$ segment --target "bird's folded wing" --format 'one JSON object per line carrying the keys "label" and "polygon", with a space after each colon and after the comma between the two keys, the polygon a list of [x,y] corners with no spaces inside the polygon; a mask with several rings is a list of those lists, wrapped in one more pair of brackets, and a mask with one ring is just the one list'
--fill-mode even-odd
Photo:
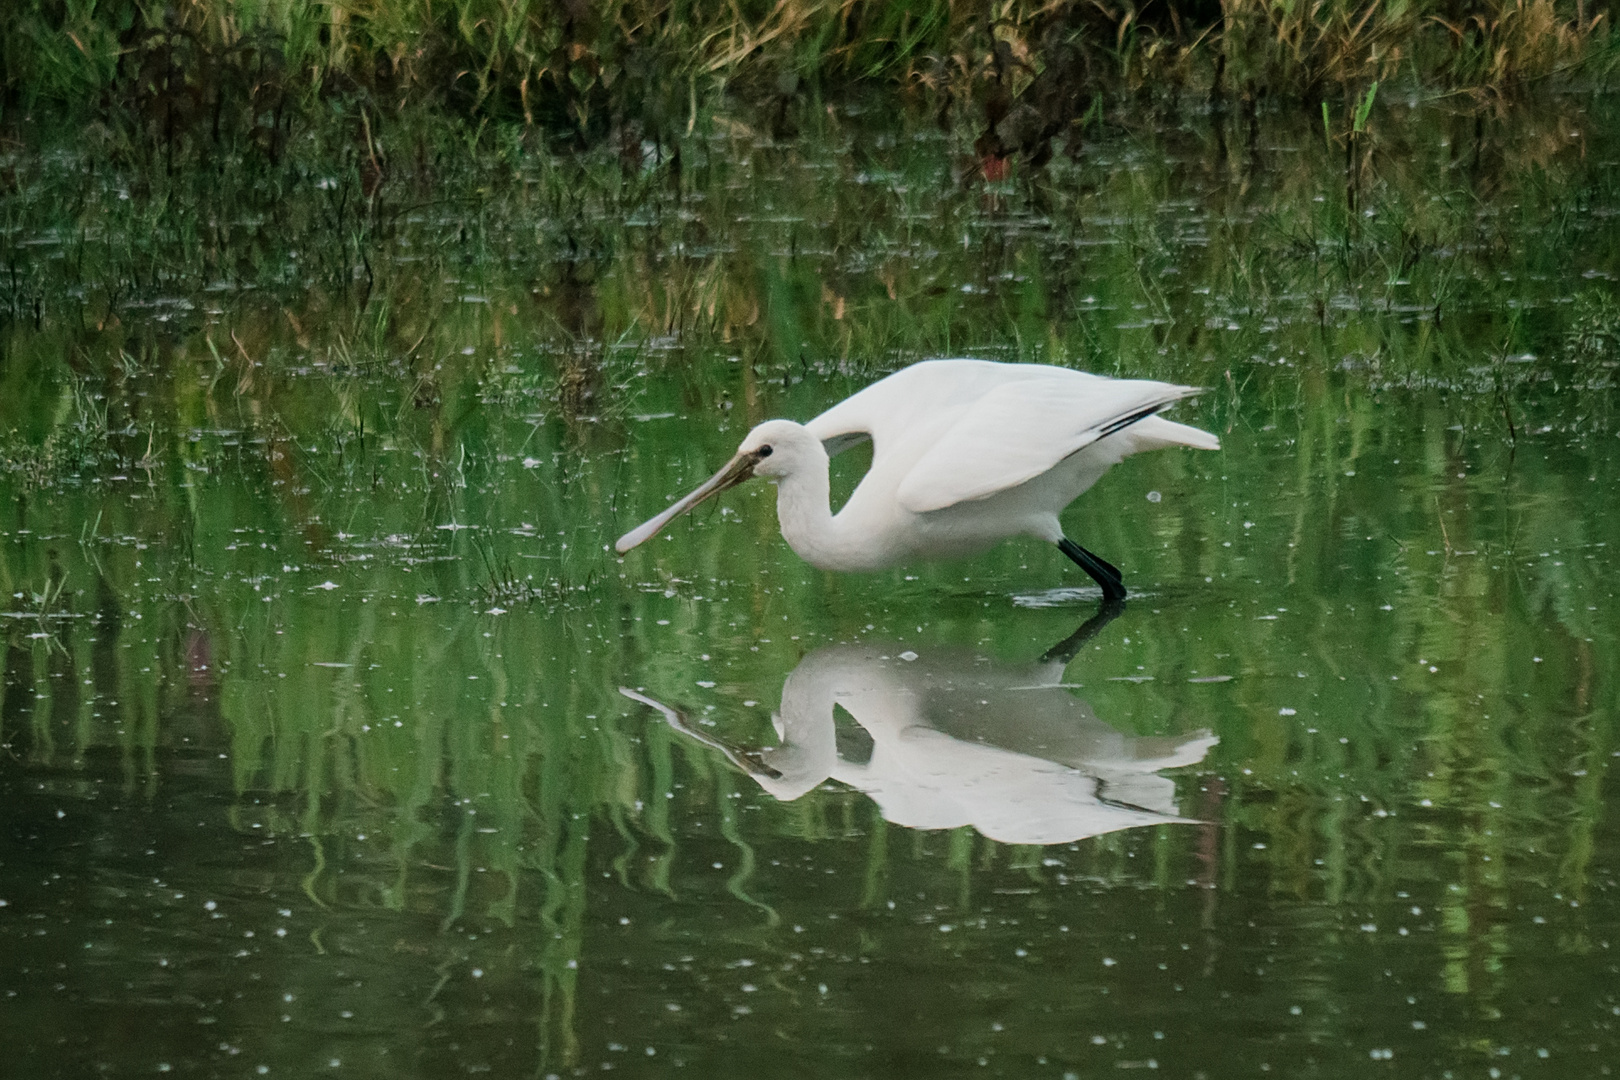
{"label": "bird's folded wing", "polygon": [[870,433],[862,430],[851,431],[834,433],[823,439],[823,447],[829,458],[833,457],[871,438]]}
{"label": "bird's folded wing", "polygon": [[[1014,365],[960,358],[924,360],[895,372],[851,395],[808,422],[805,427],[822,442],[830,458],[868,438],[893,445],[940,426],[999,386],[1028,379],[1050,380],[1050,370],[1034,365]],[[1076,372],[1064,372],[1066,380],[1102,382],[1110,381]]]}
{"label": "bird's folded wing", "polygon": [[1079,381],[1068,379],[1029,379],[996,387],[967,409],[907,473],[896,492],[900,505],[915,514],[939,510],[960,502],[982,499],[1031,480],[1054,467],[1066,457],[1198,391],[1194,388],[1142,380]]}

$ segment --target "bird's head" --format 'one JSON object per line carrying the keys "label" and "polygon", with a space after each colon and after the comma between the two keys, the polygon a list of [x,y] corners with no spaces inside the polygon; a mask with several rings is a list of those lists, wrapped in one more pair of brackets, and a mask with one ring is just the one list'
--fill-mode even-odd
{"label": "bird's head", "polygon": [[806,467],[824,466],[826,454],[821,442],[802,425],[789,420],[769,420],[753,428],[743,440],[734,460],[751,460],[751,474],[775,482]]}
{"label": "bird's head", "polygon": [[819,441],[802,425],[788,420],[771,420],[760,424],[750,431],[731,460],[709,480],[653,518],[621,537],[616,544],[617,553],[623,554],[652,538],[670,522],[712,496],[736,486],[757,475],[776,482],[803,467],[815,463],[815,455],[819,453],[824,464],[826,454]]}

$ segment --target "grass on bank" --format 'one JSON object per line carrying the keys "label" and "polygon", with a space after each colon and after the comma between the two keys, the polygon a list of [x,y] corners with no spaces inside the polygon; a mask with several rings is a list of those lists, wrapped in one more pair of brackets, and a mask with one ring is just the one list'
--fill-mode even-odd
{"label": "grass on bank", "polygon": [[422,103],[484,118],[518,119],[575,141],[666,139],[690,130],[700,108],[735,93],[775,113],[777,127],[789,128],[793,100],[865,83],[904,92],[940,111],[967,109],[983,127],[986,153],[1050,154],[1052,140],[1091,111],[1096,95],[1114,92],[1189,92],[1219,99],[1346,97],[1372,81],[1402,80],[1433,89],[1509,93],[1560,75],[1603,81],[1614,71],[1607,5],[1599,0],[1319,0],[1146,0],[730,0],[192,0],[178,5],[137,0],[18,0],[0,7],[0,97],[9,112],[79,106],[134,115],[157,137],[255,130],[272,143],[293,115],[332,98],[351,98],[376,111]]}

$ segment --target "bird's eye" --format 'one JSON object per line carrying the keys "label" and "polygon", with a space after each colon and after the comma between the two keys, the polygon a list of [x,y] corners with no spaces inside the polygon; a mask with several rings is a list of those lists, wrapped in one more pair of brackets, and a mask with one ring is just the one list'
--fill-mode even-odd
{"label": "bird's eye", "polygon": [[769,457],[773,453],[773,449],[769,444],[759,447],[756,453],[758,457],[761,458]]}

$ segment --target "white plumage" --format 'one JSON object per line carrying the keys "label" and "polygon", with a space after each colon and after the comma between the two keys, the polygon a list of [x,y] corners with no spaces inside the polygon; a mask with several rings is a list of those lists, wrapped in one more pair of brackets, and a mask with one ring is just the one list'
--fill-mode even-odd
{"label": "white plumage", "polygon": [[[1218,740],[1207,729],[1176,737],[1126,736],[1097,718],[1089,706],[1062,686],[1064,660],[1031,665],[1005,665],[967,652],[945,649],[901,656],[900,645],[859,644],[824,647],[807,655],[787,677],[775,723],[780,745],[750,750],[733,747],[687,721],[678,710],[626,687],[620,693],[659,711],[673,728],[720,751],[779,800],[795,800],[831,778],[876,800],[886,820],[911,828],[934,830],[971,826],[992,839],[1011,844],[1058,844],[1126,828],[1188,821],[1177,814],[1175,783],[1158,772],[1199,762]],[[837,708],[847,712],[869,737],[842,746],[834,716]]]}
{"label": "white plumage", "polygon": [[[727,466],[686,497],[617,541],[620,554],[648,540],[673,519],[718,492],[758,475],[778,484],[778,517],[784,538],[801,557],[821,570],[877,570],[912,560],[972,555],[1014,535],[1029,535],[1057,544],[1099,582],[1111,602],[1125,597],[1118,570],[1064,537],[1057,515],[1113,465],[1132,453],[1169,446],[1219,449],[1215,436],[1155,415],[1198,389],[1153,381],[1115,379],[1050,366],[952,359],[920,362],[879,380],[805,424],[773,419],[753,428]],[[873,442],[872,466],[836,516],[829,507],[828,458],[867,438]]]}

